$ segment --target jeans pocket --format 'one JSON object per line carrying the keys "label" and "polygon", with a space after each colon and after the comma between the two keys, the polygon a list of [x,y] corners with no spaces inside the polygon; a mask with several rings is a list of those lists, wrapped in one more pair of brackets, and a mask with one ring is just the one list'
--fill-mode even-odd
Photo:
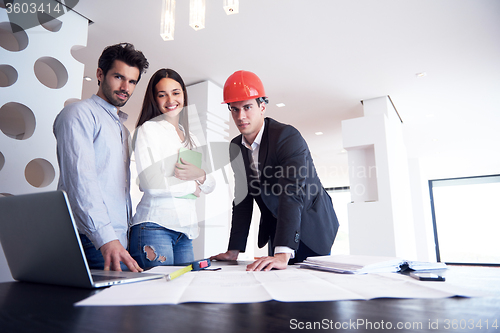
{"label": "jeans pocket", "polygon": [[88,249],[95,246],[93,244],[90,240],[86,235],[80,234],[79,235],[80,239],[82,244],[82,246],[84,249]]}

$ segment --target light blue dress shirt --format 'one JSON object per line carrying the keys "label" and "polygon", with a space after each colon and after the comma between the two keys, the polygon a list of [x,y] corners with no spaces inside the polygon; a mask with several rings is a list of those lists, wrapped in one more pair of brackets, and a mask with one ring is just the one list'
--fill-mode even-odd
{"label": "light blue dress shirt", "polygon": [[58,188],[67,192],[79,233],[85,234],[93,243],[96,249],[109,242],[118,239],[123,246],[127,249],[127,237],[128,223],[131,216],[130,177],[129,132],[123,123],[126,119],[127,115],[94,94],[91,98],[68,105],[59,114],[54,122],[53,131],[57,141],[57,156],[59,164],[60,174]]}

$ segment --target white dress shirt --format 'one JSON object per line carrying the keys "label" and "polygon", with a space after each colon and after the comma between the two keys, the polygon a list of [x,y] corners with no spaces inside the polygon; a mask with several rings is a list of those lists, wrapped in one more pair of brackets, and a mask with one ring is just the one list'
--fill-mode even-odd
{"label": "white dress shirt", "polygon": [[[258,172],[259,168],[258,167],[258,158],[260,149],[260,145],[265,127],[265,121],[263,124],[253,143],[250,145],[242,134],[242,145],[251,151],[251,158],[250,163],[252,163],[252,168]],[[291,259],[295,258],[294,257],[294,250],[288,247],[284,246],[276,246],[274,249],[274,254],[281,253],[291,253]]]}

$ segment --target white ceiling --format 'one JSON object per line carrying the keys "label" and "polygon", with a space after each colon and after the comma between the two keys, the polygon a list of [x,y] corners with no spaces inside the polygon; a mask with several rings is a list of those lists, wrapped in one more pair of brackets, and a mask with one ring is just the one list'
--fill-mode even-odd
{"label": "white ceiling", "polygon": [[[271,102],[266,114],[283,122],[292,124],[300,130],[310,146],[317,167],[331,171],[321,176],[325,187],[348,185],[346,154],[342,154],[341,120],[362,116],[361,100],[390,95],[402,119],[404,135],[410,158],[450,153],[458,154],[487,146],[498,152],[500,119],[500,0],[240,0],[240,14],[227,16],[222,8],[222,0],[207,0],[206,28],[195,32],[189,25],[189,0],[177,0],[175,40],[164,42],[159,35],[161,0],[136,1],[126,0],[81,0],[74,9],[94,22],[89,28],[87,47],[74,51],[72,55],[85,64],[85,75],[95,78],[97,59],[105,46],[121,42],[130,42],[143,51],[150,63],[150,68],[139,84],[133,97],[123,110],[131,115],[127,126],[133,129],[149,77],[159,68],[170,67],[179,72],[187,84],[209,80],[222,87],[227,77],[235,71],[242,69],[253,71],[262,79]],[[84,83],[83,97],[87,98],[97,90],[96,80]],[[427,76],[418,79],[415,74],[426,71]],[[275,103],[286,103],[286,108],[276,108]],[[237,133],[231,122],[231,136]],[[324,132],[322,136],[314,135],[319,131]]]}

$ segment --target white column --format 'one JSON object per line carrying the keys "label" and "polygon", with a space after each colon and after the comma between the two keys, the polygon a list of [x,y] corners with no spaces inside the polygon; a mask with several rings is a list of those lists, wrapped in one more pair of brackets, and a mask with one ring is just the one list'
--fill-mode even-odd
{"label": "white column", "polygon": [[221,88],[208,80],[188,87],[190,131],[196,135],[204,149],[204,153],[208,156],[209,171],[216,181],[215,191],[207,195],[202,195],[197,201],[197,212],[200,229],[200,236],[193,241],[195,259],[205,258],[226,251],[229,238],[233,181],[233,176],[229,162],[229,112],[226,105],[221,103],[223,94]]}
{"label": "white column", "polygon": [[407,155],[402,136],[402,122],[388,96],[363,101],[364,111],[363,117],[342,121],[342,130],[344,147],[348,152],[349,173],[352,201],[348,207],[350,254],[357,254],[404,257],[402,258],[416,260],[415,233],[412,210],[409,172]]}

